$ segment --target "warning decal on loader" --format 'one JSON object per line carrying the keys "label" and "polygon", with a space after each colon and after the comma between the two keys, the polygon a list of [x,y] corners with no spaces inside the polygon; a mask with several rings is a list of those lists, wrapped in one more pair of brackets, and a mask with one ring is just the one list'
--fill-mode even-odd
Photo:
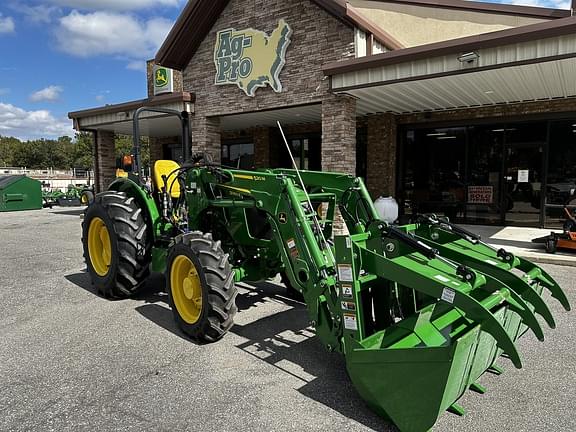
{"label": "warning decal on loader", "polygon": [[442,294],[441,299],[446,302],[451,304],[454,302],[455,296],[455,291],[449,288],[444,288]]}
{"label": "warning decal on loader", "polygon": [[343,282],[351,282],[353,281],[353,277],[352,266],[350,265],[338,265],[338,279]]}
{"label": "warning decal on loader", "polygon": [[354,331],[358,330],[357,321],[356,315],[352,314],[345,314],[347,313],[343,314],[344,320],[344,325],[345,329],[350,330],[354,330]]}

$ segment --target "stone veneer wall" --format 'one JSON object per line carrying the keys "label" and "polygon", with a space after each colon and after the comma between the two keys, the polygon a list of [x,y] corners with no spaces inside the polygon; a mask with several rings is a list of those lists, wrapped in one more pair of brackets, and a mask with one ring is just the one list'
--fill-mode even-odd
{"label": "stone veneer wall", "polygon": [[97,131],[95,134],[95,166],[98,167],[97,183],[95,184],[96,192],[101,192],[107,189],[108,185],[115,179],[116,173],[115,142],[115,133],[108,131]]}
{"label": "stone veneer wall", "polygon": [[[323,79],[322,64],[354,57],[354,30],[308,0],[256,0],[249,2],[238,0],[231,0],[208,35],[201,44],[189,65],[183,72],[184,90],[194,93],[196,97],[195,114],[192,120],[195,142],[201,142],[219,158],[220,152],[219,136],[211,129],[204,126],[206,117],[216,117],[227,114],[265,110],[312,103],[320,103],[328,92],[328,81]],[[286,55],[286,63],[279,77],[284,89],[281,94],[275,93],[269,86],[257,89],[255,97],[248,97],[235,85],[223,85],[218,86],[214,84],[216,71],[213,59],[217,31],[228,28],[253,28],[270,34],[277,26],[280,18],[284,18],[294,31]]]}
{"label": "stone veneer wall", "polygon": [[367,161],[366,186],[373,199],[383,196],[395,196],[396,174],[396,155],[397,139],[396,116],[389,114],[371,115],[366,118],[367,128]]}

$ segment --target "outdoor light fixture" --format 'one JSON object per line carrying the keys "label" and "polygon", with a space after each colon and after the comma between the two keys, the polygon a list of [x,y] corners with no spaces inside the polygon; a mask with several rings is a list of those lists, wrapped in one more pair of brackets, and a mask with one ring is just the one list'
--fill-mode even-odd
{"label": "outdoor light fixture", "polygon": [[442,140],[451,139],[455,139],[458,137],[454,136],[439,136],[435,139]]}
{"label": "outdoor light fixture", "polygon": [[425,135],[428,137],[435,137],[444,136],[448,134],[444,132],[439,132],[437,133],[430,133]]}
{"label": "outdoor light fixture", "polygon": [[479,54],[477,52],[473,51],[471,52],[463,53],[456,58],[462,63],[471,63],[478,59],[479,58]]}

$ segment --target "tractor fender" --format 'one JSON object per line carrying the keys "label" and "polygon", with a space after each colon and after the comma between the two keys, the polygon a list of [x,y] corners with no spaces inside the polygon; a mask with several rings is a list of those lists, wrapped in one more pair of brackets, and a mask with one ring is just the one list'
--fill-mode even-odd
{"label": "tractor fender", "polygon": [[123,192],[132,197],[137,201],[144,215],[144,218],[153,237],[153,241],[155,242],[159,234],[161,217],[156,203],[153,198],[152,194],[143,186],[128,178],[123,178],[121,177],[116,179],[109,185],[108,190]]}

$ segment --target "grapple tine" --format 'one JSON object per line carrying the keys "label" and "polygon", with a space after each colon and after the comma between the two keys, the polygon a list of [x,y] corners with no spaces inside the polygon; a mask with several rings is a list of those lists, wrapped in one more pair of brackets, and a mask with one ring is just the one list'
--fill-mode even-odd
{"label": "grapple tine", "polygon": [[[480,302],[461,290],[470,289],[470,285],[454,278],[450,279],[443,277],[453,284],[449,288],[443,283],[427,275],[427,271],[421,268],[426,267],[414,259],[406,256],[391,260],[383,257],[377,253],[361,247],[363,264],[372,269],[377,275],[437,299],[446,298],[446,290],[450,291],[448,297],[453,298],[451,303],[453,307],[461,309],[467,318],[481,325],[482,329],[494,337],[498,345],[509,357],[517,369],[522,367],[521,359],[513,341],[503,326],[494,316],[489,309],[511,298],[511,292],[506,288],[496,291],[486,299]],[[407,268],[411,268],[408,274]]]}
{"label": "grapple tine", "polygon": [[510,299],[508,299],[508,303],[511,305],[511,309],[521,317],[523,321],[533,332],[538,339],[538,340],[543,341],[544,339],[544,334],[542,328],[539,323],[535,316],[531,311],[528,306],[524,301],[518,294],[511,290],[510,291]]}
{"label": "grapple tine", "polygon": [[[534,307],[534,311],[540,315],[546,322],[551,329],[556,327],[554,318],[548,306],[540,296],[526,279],[518,276],[510,271],[497,265],[500,260],[498,257],[484,254],[487,249],[483,247],[476,248],[471,242],[464,248],[462,244],[455,246],[451,243],[440,243],[424,236],[422,231],[418,231],[419,237],[422,241],[439,250],[441,254],[447,257],[495,278],[511,290],[520,295],[523,299]],[[527,273],[532,270],[539,269],[537,270],[544,271],[529,262],[519,257],[514,257],[514,262],[519,264],[518,269]],[[568,303],[560,287],[555,283],[551,277],[537,280],[542,282],[546,282],[555,287],[557,294],[560,298],[564,297],[566,303],[562,303],[564,300],[560,300],[563,306]],[[444,234],[457,238],[459,238],[451,233],[444,232]]]}
{"label": "grapple tine", "polygon": [[570,311],[571,309],[570,303],[561,287],[556,282],[547,272],[540,267],[520,257],[517,257],[521,264],[517,267],[526,273],[526,277],[530,279],[539,281],[539,283],[548,289],[551,293],[552,297],[559,301],[566,311]]}

